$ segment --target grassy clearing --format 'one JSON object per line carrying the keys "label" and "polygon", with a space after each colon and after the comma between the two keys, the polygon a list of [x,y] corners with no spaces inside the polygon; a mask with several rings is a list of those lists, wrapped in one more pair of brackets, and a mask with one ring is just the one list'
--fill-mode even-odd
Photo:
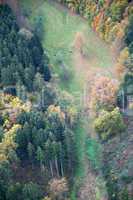
{"label": "grassy clearing", "polygon": [[[80,16],[70,14],[67,9],[62,9],[58,4],[41,0],[40,1],[22,0],[22,4],[25,9],[32,11],[30,17],[31,23],[35,23],[34,22],[37,16],[41,16],[42,17],[45,29],[43,44],[47,50],[50,57],[50,60],[54,70],[59,75],[61,70],[58,62],[58,58],[62,60],[64,65],[68,67],[72,70],[75,70],[73,65],[72,58],[72,48],[76,33],[81,32],[85,34],[86,40],[85,48],[88,57],[91,58],[90,63],[93,57],[94,59],[94,67],[102,67],[108,68],[113,65],[113,62],[108,48],[96,35],[89,27],[86,21],[79,17]],[[83,87],[84,82],[83,80],[84,78],[81,71],[78,77],[73,76],[72,82],[68,83],[60,82],[61,89],[66,89],[73,94],[76,91],[81,91]]]}

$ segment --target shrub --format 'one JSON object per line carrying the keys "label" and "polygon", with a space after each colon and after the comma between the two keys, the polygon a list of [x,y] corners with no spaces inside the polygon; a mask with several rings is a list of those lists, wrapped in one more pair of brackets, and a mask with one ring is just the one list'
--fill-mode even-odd
{"label": "shrub", "polygon": [[111,136],[113,136],[123,132],[125,129],[125,125],[120,112],[118,108],[115,108],[114,110],[110,112],[106,111],[102,111],[97,119],[95,120],[94,125],[96,131],[99,135],[102,140],[106,140],[107,139]]}
{"label": "shrub", "polygon": [[73,77],[72,73],[73,74],[71,69],[65,65],[63,64],[61,69],[60,72],[59,76],[61,81],[65,84],[66,83],[70,82],[72,79],[72,75]]}

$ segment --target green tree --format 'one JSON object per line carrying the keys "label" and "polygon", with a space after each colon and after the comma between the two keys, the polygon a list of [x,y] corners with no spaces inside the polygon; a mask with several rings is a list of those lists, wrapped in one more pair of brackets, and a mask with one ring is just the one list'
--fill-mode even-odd
{"label": "green tree", "polygon": [[22,187],[23,186],[19,183],[14,183],[16,184],[11,184],[8,188],[8,189],[6,196],[7,200],[23,200]]}
{"label": "green tree", "polygon": [[37,147],[36,158],[40,165],[41,168],[44,160],[44,153],[40,146]]}
{"label": "green tree", "polygon": [[8,162],[4,162],[0,163],[0,200],[4,200],[6,199],[6,195],[8,188],[9,187],[12,174],[12,171],[11,170]]}
{"label": "green tree", "polygon": [[22,193],[23,193],[23,199],[26,200],[39,200],[43,197],[42,194],[42,193],[38,185],[34,183],[30,182],[31,183],[28,183],[24,185]]}
{"label": "green tree", "polygon": [[[133,37],[133,15],[131,15],[129,20],[129,24],[126,30],[125,37],[125,41],[128,46],[133,42],[132,35]],[[133,53],[133,52],[132,51],[132,53]]]}
{"label": "green tree", "polygon": [[112,136],[122,133],[125,129],[125,125],[120,112],[118,108],[115,108],[114,110],[110,112],[106,111],[101,111],[101,113],[100,113],[98,118],[95,120],[94,125],[96,131],[99,135],[102,140],[107,139]]}
{"label": "green tree", "polygon": [[28,144],[27,150],[28,148],[28,153],[29,159],[31,162],[32,163],[33,163],[35,151],[35,149],[32,143],[30,141]]}
{"label": "green tree", "polygon": [[40,92],[44,85],[44,80],[41,74],[40,73],[36,73],[33,84],[33,87],[35,91],[39,91]]}

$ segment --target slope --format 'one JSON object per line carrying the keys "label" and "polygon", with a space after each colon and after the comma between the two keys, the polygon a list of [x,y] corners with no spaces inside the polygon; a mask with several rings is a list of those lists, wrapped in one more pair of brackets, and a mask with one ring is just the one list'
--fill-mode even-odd
{"label": "slope", "polygon": [[[35,24],[36,18],[41,17],[45,30],[44,34],[43,43],[48,52],[50,58],[51,64],[53,71],[58,74],[58,79],[61,89],[66,90],[71,93],[75,96],[75,103],[77,103],[77,106],[81,108],[83,114],[86,114],[86,110],[88,107],[88,102],[89,86],[92,82],[95,76],[103,74],[110,76],[114,76],[114,72],[113,68],[115,61],[115,56],[112,52],[108,45],[101,41],[93,31],[89,27],[86,21],[77,15],[73,14],[63,7],[53,2],[46,2],[42,3],[42,1],[31,3],[31,1],[22,1],[23,8],[26,13],[30,13],[29,18],[31,24]],[[76,132],[78,137],[76,139],[78,148],[77,153],[79,154],[80,164],[78,167],[76,175],[79,179],[80,177],[85,176],[84,182],[88,184],[91,188],[86,188],[89,192],[90,198],[91,200],[95,199],[95,196],[92,196],[96,187],[96,174],[91,170],[88,164],[88,160],[86,157],[86,145],[85,139],[92,135],[96,141],[95,135],[92,132],[92,127],[88,127],[88,114],[82,117],[83,124],[80,125],[80,130],[77,128]],[[83,192],[80,190],[79,197],[80,200],[86,198],[81,196]],[[68,73],[69,77],[65,78],[64,73]],[[89,184],[89,180],[92,180],[91,184]]]}

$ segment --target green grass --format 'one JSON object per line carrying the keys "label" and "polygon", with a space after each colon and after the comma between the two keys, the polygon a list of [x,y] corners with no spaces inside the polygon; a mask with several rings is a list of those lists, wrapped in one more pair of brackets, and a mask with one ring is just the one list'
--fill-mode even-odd
{"label": "green grass", "polygon": [[[40,1],[22,0],[22,4],[25,9],[32,11],[30,16],[30,20],[33,25],[37,16],[41,16],[43,20],[44,24],[45,32],[44,34],[43,45],[47,50],[50,57],[50,60],[54,70],[58,74],[60,74],[60,66],[56,63],[59,56],[61,57],[65,66],[69,67],[69,69],[74,70],[74,67],[72,62],[72,58],[71,51],[75,36],[77,32],[83,32],[86,37],[86,44],[85,48],[87,52],[88,57],[94,58],[95,62],[95,66],[108,68],[113,65],[112,56],[111,58],[109,50],[106,44],[100,40],[93,31],[89,27],[87,22],[78,16],[69,14],[67,9],[62,9],[58,4],[41,0]],[[68,83],[60,82],[61,89],[66,89],[73,94],[76,91],[82,91],[83,86],[84,82],[83,79],[85,78],[81,74],[77,77],[73,76],[72,82]]]}
{"label": "green grass", "polygon": [[84,166],[85,160],[85,145],[86,135],[86,131],[84,127],[84,123],[82,120],[78,125],[75,130],[76,144],[76,149],[77,159],[78,161],[75,172],[74,184],[72,189],[71,187],[71,200],[76,200],[76,194],[85,175],[85,164]]}
{"label": "green grass", "polygon": [[82,177],[86,174],[83,173],[85,172],[84,169],[84,158],[85,144],[86,134],[86,130],[84,128],[83,122],[80,122],[76,128],[75,132],[76,138],[76,149],[78,157],[78,161],[79,161],[77,169],[75,173],[77,177]]}
{"label": "green grass", "polygon": [[91,164],[93,168],[93,169],[97,170],[101,169],[102,165],[102,151],[101,144],[99,144],[99,143],[96,139],[88,138],[86,142],[86,151],[88,152],[86,152],[88,156],[88,158],[91,162]]}

